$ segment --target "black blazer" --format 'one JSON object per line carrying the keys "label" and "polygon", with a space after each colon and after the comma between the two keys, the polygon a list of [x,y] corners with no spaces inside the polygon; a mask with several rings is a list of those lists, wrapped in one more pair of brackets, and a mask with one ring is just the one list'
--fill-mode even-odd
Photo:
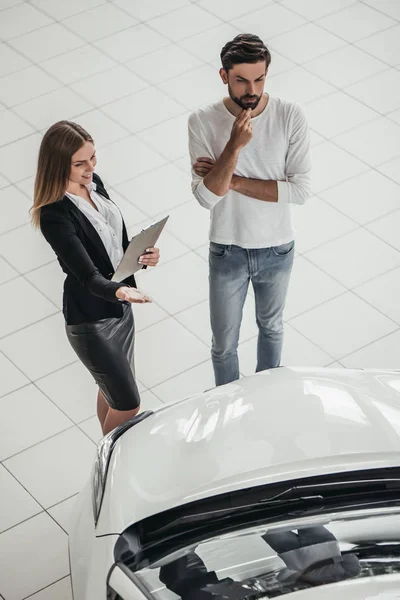
{"label": "black blazer", "polygon": [[[87,322],[91,322],[110,317],[121,317],[123,312],[122,303],[115,297],[115,291],[124,284],[110,281],[114,271],[111,261],[98,233],[87,218],[68,197],[64,196],[61,200],[43,207],[40,216],[40,227],[44,236],[53,249],[64,272],[67,276],[64,283],[63,304],[63,313],[67,324],[77,324]],[[98,175],[94,174],[93,181],[96,185],[96,191],[104,197],[111,201],[102,181]],[[125,224],[123,220],[123,248],[125,252],[129,242]],[[124,281],[127,285],[137,287],[133,276]]]}

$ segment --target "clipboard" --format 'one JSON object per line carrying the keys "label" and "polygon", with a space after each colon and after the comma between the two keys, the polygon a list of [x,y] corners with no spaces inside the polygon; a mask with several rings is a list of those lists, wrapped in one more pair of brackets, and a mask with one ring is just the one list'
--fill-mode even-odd
{"label": "clipboard", "polygon": [[158,239],[170,215],[144,229],[138,234],[132,238],[127,249],[112,278],[111,281],[115,281],[120,282],[129,277],[144,267],[138,263],[139,257],[146,253],[146,249],[154,246]]}

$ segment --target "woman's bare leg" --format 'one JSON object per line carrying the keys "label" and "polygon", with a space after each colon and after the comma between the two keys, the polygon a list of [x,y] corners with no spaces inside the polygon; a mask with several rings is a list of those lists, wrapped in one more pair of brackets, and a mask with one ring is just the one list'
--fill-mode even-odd
{"label": "woman's bare leg", "polygon": [[109,410],[109,406],[104,397],[104,396],[99,388],[97,398],[97,415],[102,429],[103,429],[105,420],[107,416],[107,414]]}
{"label": "woman's bare leg", "polygon": [[122,411],[109,408],[103,425],[103,434],[105,435],[114,429],[118,426],[124,423],[135,416],[140,410],[140,406],[137,408],[132,410],[126,411]]}

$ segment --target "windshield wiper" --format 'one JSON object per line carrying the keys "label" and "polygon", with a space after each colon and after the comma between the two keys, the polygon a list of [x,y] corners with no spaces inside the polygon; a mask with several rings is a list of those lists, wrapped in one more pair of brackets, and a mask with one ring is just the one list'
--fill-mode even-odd
{"label": "windshield wiper", "polygon": [[[256,502],[223,508],[212,508],[209,510],[198,512],[193,512],[179,517],[153,530],[151,533],[157,536],[174,530],[178,531],[181,527],[189,527],[191,528],[216,521],[222,522],[227,517],[248,515],[260,512],[265,512],[269,509],[279,508],[285,511],[286,514],[291,515],[299,512],[304,513],[307,508],[322,508],[324,499],[322,494],[306,495],[296,495],[298,488],[292,487],[277,495],[271,498],[263,498]],[[285,495],[291,495],[286,499]]]}
{"label": "windshield wiper", "polygon": [[184,530],[192,531],[205,525],[217,522],[223,524],[226,518],[252,516],[261,513],[266,516],[279,516],[283,513],[287,516],[300,516],[313,511],[320,510],[329,506],[340,506],[344,508],[359,507],[387,501],[400,501],[400,478],[395,478],[343,480],[305,485],[293,485],[281,490],[270,496],[260,496],[260,490],[255,489],[243,491],[245,498],[241,497],[236,494],[226,497],[223,503],[216,497],[208,499],[206,503],[198,503],[197,507],[188,505],[181,508],[175,519],[167,520],[160,515],[160,520],[155,522],[151,530],[146,531],[146,542],[159,537],[167,533],[178,534]]}

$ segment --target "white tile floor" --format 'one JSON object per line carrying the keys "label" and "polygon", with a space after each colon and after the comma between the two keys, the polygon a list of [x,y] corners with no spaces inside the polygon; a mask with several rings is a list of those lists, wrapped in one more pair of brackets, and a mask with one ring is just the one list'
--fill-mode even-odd
{"label": "white tile floor", "polygon": [[[139,274],[140,286],[153,295],[154,305],[135,308],[137,327],[137,370],[144,408],[152,408],[212,386],[207,298],[207,213],[191,198],[186,132],[187,115],[196,105],[218,99],[224,92],[217,73],[219,48],[240,31],[249,30],[262,36],[272,49],[273,58],[267,90],[303,102],[313,131],[314,159],[314,194],[305,207],[295,208],[298,236],[297,253],[286,312],[285,364],[400,368],[400,325],[400,33],[400,4],[398,0],[114,0],[0,0],[0,402],[2,418],[0,426],[0,599],[71,600],[67,554],[68,516],[75,497],[88,475],[99,430],[95,414],[95,387],[66,341],[60,311],[62,276],[51,250],[28,223],[37,149],[44,130],[59,118],[73,118],[94,134],[99,150],[99,170],[125,214],[131,233],[161,214],[170,213],[172,218],[160,243],[164,261],[154,272]],[[248,296],[240,343],[241,370],[245,375],[254,371],[256,339],[252,294]]]}

